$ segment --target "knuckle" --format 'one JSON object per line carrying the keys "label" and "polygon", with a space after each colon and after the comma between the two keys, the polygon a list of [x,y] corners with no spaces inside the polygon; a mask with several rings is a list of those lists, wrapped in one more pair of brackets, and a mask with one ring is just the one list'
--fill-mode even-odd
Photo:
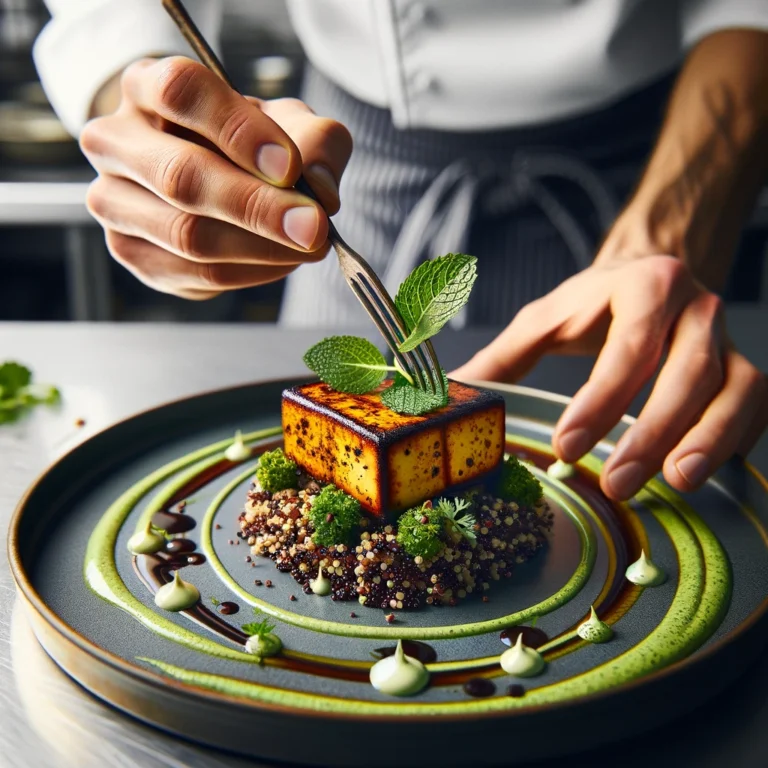
{"label": "knuckle", "polygon": [[85,155],[89,157],[102,154],[104,146],[104,129],[107,118],[96,118],[87,122],[81,131],[79,139],[79,144],[80,148]]}
{"label": "knuckle", "polygon": [[700,382],[704,385],[719,390],[724,382],[724,373],[722,363],[718,357],[710,350],[708,351],[699,351],[692,353],[686,361],[686,367],[694,379]]}
{"label": "knuckle", "polygon": [[183,57],[172,57],[164,61],[155,85],[156,89],[155,97],[159,109],[174,115],[183,114],[193,110],[200,100],[204,91],[202,80],[205,74],[204,68],[198,63]]}
{"label": "knuckle", "polygon": [[658,297],[660,302],[664,302],[669,295],[690,282],[690,275],[684,264],[677,258],[664,255],[654,255],[638,261],[644,271],[648,287],[654,296]]}
{"label": "knuckle", "polygon": [[226,265],[219,263],[198,263],[195,268],[195,273],[197,278],[197,282],[206,290],[210,290],[219,292],[230,288],[229,284]]}
{"label": "knuckle", "polygon": [[516,315],[515,320],[523,324],[536,323],[543,310],[542,299],[537,299],[532,301],[520,308]]}
{"label": "knuckle", "polygon": [[101,177],[97,177],[89,186],[86,195],[86,208],[94,217],[100,220],[108,219],[109,215],[109,196],[104,193],[104,189],[105,183]]}
{"label": "knuckle", "polygon": [[328,118],[317,118],[316,131],[324,143],[332,144],[335,147],[347,157],[351,154],[353,147],[353,141],[352,136],[348,129],[341,123],[335,120]]}
{"label": "knuckle", "polygon": [[157,188],[165,198],[180,204],[190,206],[197,203],[202,189],[203,179],[198,163],[199,158],[196,152],[188,150],[182,150],[168,157],[164,157],[158,164],[157,175]]}
{"label": "knuckle", "polygon": [[635,361],[640,370],[645,371],[649,369],[653,370],[658,363],[661,351],[659,341],[646,329],[629,330],[622,338],[621,342],[624,348]]}
{"label": "knuckle", "polygon": [[229,114],[223,122],[219,131],[217,145],[225,151],[235,151],[247,141],[247,130],[252,118],[251,111],[242,107],[237,107]]}
{"label": "knuckle", "polygon": [[259,234],[263,234],[266,229],[265,223],[269,218],[275,204],[274,196],[271,192],[271,186],[264,184],[256,184],[246,192],[243,206],[242,207],[244,224],[253,231]]}
{"label": "knuckle", "polygon": [[200,245],[200,226],[202,222],[201,217],[191,213],[180,211],[173,217],[169,233],[169,243],[174,250],[190,257],[198,258],[203,255]]}
{"label": "knuckle", "polygon": [[124,266],[128,266],[132,265],[135,255],[135,248],[133,239],[112,230],[107,230],[106,235],[106,241],[107,247],[110,253],[116,261]]}

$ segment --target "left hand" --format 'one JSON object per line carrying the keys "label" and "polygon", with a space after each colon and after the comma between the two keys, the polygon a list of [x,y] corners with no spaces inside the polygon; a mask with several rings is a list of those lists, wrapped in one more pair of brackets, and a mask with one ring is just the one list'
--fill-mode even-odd
{"label": "left hand", "polygon": [[514,381],[524,375],[545,353],[586,354],[599,353],[589,380],[577,393],[558,422],[553,438],[554,453],[564,461],[575,462],[595,445],[618,422],[638,392],[662,364],[655,385],[637,421],[626,431],[605,463],[600,486],[614,500],[630,499],[660,469],[669,484],[681,492],[696,489],[735,452],[745,456],[768,424],[768,379],[733,348],[725,333],[721,300],[698,283],[684,264],[674,257],[657,255],[619,263],[596,264],[563,283],[551,293],[523,308],[501,335],[451,375],[460,380]]}

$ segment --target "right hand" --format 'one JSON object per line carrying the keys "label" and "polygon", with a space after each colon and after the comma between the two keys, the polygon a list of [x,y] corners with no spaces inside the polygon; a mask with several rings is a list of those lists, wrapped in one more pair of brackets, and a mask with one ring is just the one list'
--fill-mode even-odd
{"label": "right hand", "polygon": [[[191,299],[206,299],[228,290],[280,280],[302,263],[319,261],[327,254],[328,215],[339,210],[338,183],[353,148],[349,132],[338,122],[316,116],[305,104],[293,99],[262,101],[241,96],[201,64],[181,56],[158,60],[142,60],[128,67],[121,78],[121,101],[116,113],[89,121],[80,137],[81,148],[99,175],[88,190],[87,208],[105,229],[108,248],[114,257],[146,284],[159,291]],[[303,172],[323,206],[290,188]]]}

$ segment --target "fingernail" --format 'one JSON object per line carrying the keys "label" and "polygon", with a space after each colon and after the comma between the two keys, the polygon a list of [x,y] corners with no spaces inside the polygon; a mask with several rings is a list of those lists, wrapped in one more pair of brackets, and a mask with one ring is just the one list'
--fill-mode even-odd
{"label": "fingernail", "polygon": [[318,215],[316,209],[310,206],[305,206],[290,209],[283,215],[283,229],[288,238],[303,248],[308,250],[315,241],[317,236],[318,228]]}
{"label": "fingernail", "polygon": [[256,153],[256,165],[260,172],[269,179],[278,183],[283,181],[287,175],[290,163],[290,157],[288,151],[283,147],[277,144],[270,143],[261,146]]}
{"label": "fingernail", "polygon": [[627,499],[634,495],[643,485],[645,471],[642,464],[637,461],[631,461],[612,470],[607,477],[607,483],[615,496],[621,499]]}
{"label": "fingernail", "polygon": [[578,428],[569,431],[558,438],[557,443],[565,460],[571,462],[575,461],[582,457],[591,448],[591,436],[587,429],[583,428]]}
{"label": "fingernail", "polygon": [[683,457],[674,464],[677,470],[690,485],[695,487],[703,483],[707,476],[709,468],[709,462],[704,453],[696,452]]}
{"label": "fingernail", "polygon": [[320,164],[313,164],[306,168],[305,173],[311,186],[314,188],[320,187],[329,194],[337,198],[339,197],[338,185],[333,175],[329,169]]}

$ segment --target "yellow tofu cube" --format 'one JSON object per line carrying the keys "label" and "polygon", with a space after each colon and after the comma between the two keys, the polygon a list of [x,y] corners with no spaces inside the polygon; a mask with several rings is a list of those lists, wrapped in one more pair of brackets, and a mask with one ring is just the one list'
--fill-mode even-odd
{"label": "yellow tofu cube", "polygon": [[504,400],[499,394],[451,381],[449,387],[449,404],[422,417],[396,414],[381,403],[379,392],[362,395],[350,395],[338,392],[322,383],[306,384],[283,392],[282,414],[285,453],[301,467],[318,480],[332,483],[359,500],[364,508],[379,516],[405,509],[455,486],[475,482],[497,469],[503,459],[505,426]]}

